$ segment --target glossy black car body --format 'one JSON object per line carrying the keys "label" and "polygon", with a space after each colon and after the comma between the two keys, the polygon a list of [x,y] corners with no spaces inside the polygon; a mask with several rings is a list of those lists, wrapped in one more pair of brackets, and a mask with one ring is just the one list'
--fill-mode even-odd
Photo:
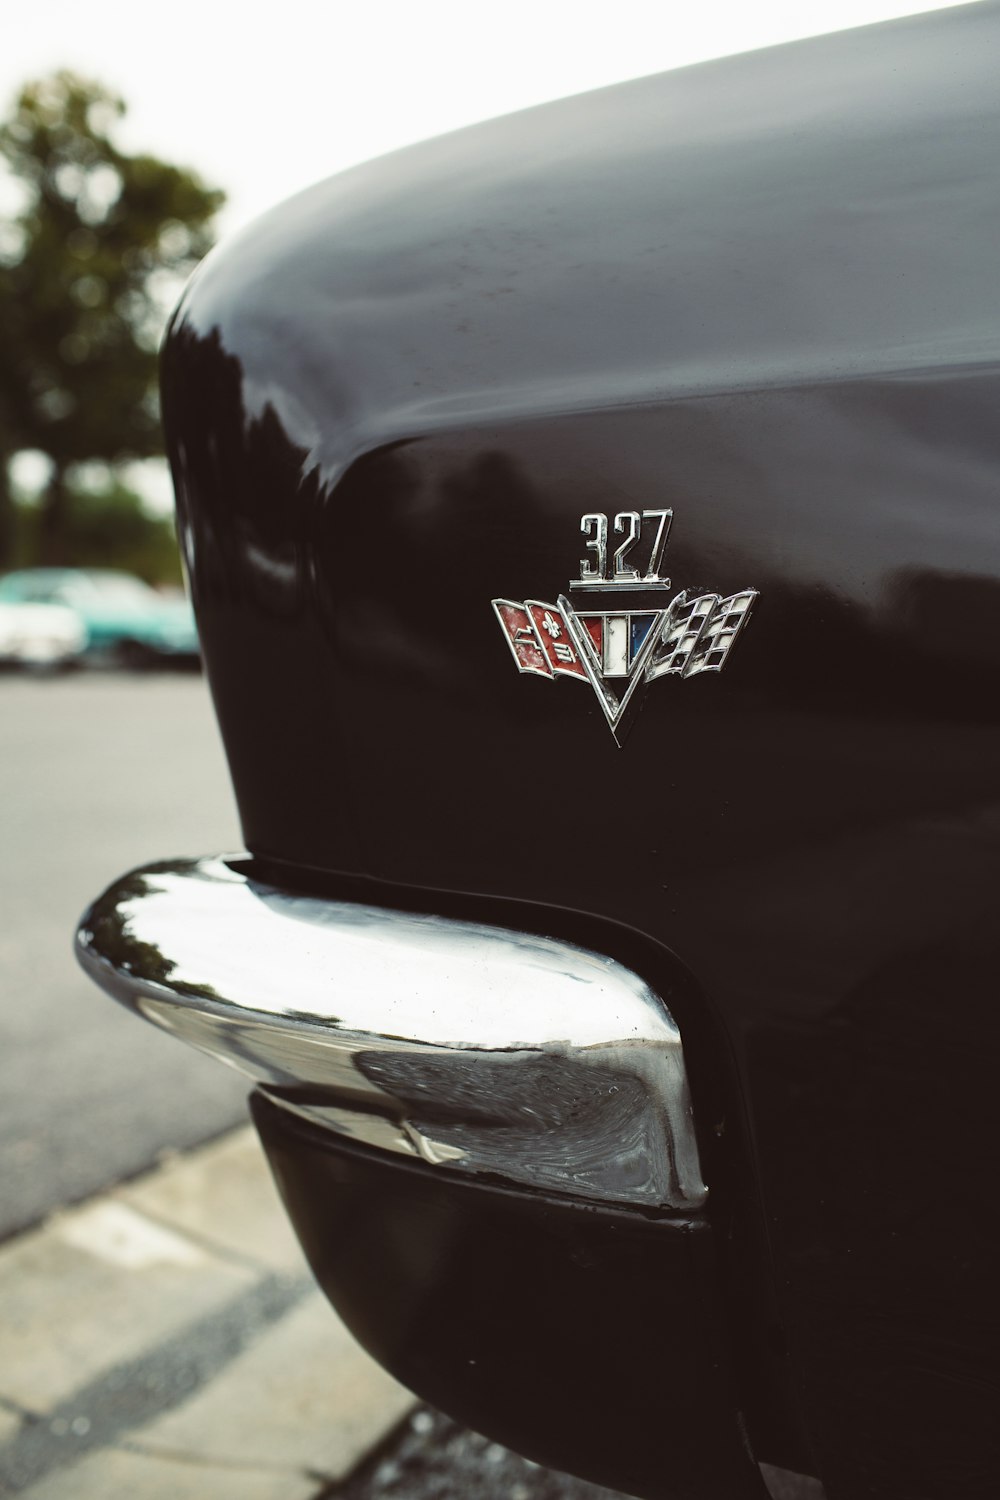
{"label": "glossy black car body", "polygon": [[[989,1167],[996,1145],[1000,700],[1000,89],[1000,7],[990,2],[688,69],[480,126],[352,171],[285,204],[204,265],[179,308],[165,353],[164,398],[184,543],[208,670],[255,870],[275,885],[549,933],[615,955],[666,998],[683,1034],[709,1195],[707,1276],[719,1347],[659,1300],[675,1260],[638,1231],[632,1257],[595,1217],[569,1307],[539,1334],[551,1403],[548,1423],[504,1407],[502,1354],[478,1405],[457,1329],[492,1261],[489,1202],[438,1180],[413,1209],[415,1172],[325,1142],[261,1102],[258,1120],[313,1263],[368,1343],[420,1390],[535,1455],[647,1495],[753,1494],[752,1457],[821,1476],[831,1497],[980,1500],[1000,1482],[996,1220]],[[667,507],[675,515],[666,564],[678,588],[759,591],[753,617],[723,673],[653,683],[622,751],[586,688],[517,675],[489,600],[551,599],[578,570],[581,515]],[[539,1205],[518,1210],[512,1301],[531,1287],[533,1328],[565,1273]],[[418,1243],[420,1224],[434,1242],[418,1268],[387,1246]],[[607,1419],[585,1402],[588,1372]]]}

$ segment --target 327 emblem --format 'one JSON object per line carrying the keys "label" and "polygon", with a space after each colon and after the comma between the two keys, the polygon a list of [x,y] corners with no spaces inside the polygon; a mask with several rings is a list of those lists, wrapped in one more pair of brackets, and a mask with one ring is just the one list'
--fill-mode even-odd
{"label": "327 emblem", "polygon": [[731,595],[677,593],[663,608],[655,608],[655,595],[670,590],[671,582],[660,571],[673,517],[671,509],[618,512],[613,518],[613,536],[609,539],[608,516],[591,512],[582,516],[580,526],[590,555],[580,561],[580,575],[568,585],[582,596],[577,609],[563,593],[554,604],[536,600],[493,599],[492,604],[519,671],[547,678],[568,677],[591,683],[618,746],[622,745],[641,686],[663,676],[690,677],[703,671],[721,671],[749,617],[758,590],[748,588]]}

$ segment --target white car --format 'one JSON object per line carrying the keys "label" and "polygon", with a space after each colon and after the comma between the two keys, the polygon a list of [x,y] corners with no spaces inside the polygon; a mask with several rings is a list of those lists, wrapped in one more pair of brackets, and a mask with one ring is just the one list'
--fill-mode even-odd
{"label": "white car", "polygon": [[86,628],[75,611],[64,606],[45,604],[0,602],[0,664],[12,664],[37,667],[55,667],[69,665],[81,655],[87,640]]}

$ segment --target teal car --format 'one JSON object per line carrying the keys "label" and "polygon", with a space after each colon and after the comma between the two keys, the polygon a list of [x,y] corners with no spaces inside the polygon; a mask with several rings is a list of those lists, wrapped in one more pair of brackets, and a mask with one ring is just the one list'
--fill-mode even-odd
{"label": "teal car", "polygon": [[0,579],[0,603],[38,603],[66,605],[76,613],[86,632],[86,654],[109,657],[131,666],[150,665],[167,660],[196,662],[199,656],[199,644],[193,613],[186,597],[162,595],[138,578],[122,571],[93,569],[39,568],[14,571]]}

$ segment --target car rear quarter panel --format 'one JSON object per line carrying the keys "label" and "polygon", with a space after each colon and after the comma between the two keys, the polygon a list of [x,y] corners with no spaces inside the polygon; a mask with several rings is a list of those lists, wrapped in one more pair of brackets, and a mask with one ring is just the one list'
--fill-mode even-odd
{"label": "car rear quarter panel", "polygon": [[[372,882],[438,904],[526,902],[553,931],[594,918],[666,953],[690,999],[672,999],[706,1102],[703,1129],[721,1139],[734,1186],[720,1197],[738,1245],[765,1240],[767,1263],[733,1299],[764,1310],[743,1333],[834,1495],[980,1498],[998,1475],[996,1234],[982,1163],[998,1142],[995,1094],[1000,715],[1000,426],[998,6],[986,4],[705,66],[496,122],[363,168],[292,201],[206,264],[178,312],[165,355],[165,401],[183,537],[207,664],[251,852],[308,878]],[[754,614],[723,673],[652,684],[632,735],[619,751],[588,688],[518,676],[489,604],[493,597],[552,599],[578,571],[582,513],[669,507],[675,514],[666,566],[677,590],[760,591]]]}

